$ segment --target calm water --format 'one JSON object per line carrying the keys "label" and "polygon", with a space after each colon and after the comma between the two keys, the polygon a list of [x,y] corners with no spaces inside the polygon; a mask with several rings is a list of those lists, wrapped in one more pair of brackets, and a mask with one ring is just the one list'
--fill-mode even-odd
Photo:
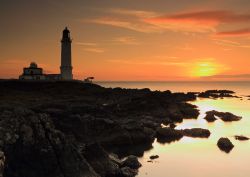
{"label": "calm water", "polygon": [[[244,142],[235,140],[233,136],[236,135],[244,135],[250,137],[250,101],[247,97],[243,97],[243,100],[236,98],[220,99],[216,100],[208,99],[200,99],[191,103],[198,106],[201,114],[197,120],[186,120],[177,126],[177,129],[190,128],[194,128],[196,127],[209,129],[211,132],[211,136],[207,139],[193,138],[183,137],[180,141],[169,144],[160,144],[156,142],[153,145],[154,148],[145,152],[143,157],[139,159],[143,166],[139,169],[139,177],[212,177],[250,177],[250,141],[246,141]],[[170,90],[174,92],[202,91],[210,89],[227,89],[236,91],[236,94],[242,96],[250,95],[250,82],[214,82],[210,83],[206,82],[103,82],[98,84],[100,84],[106,87],[142,88],[149,88],[152,90]],[[208,123],[203,119],[205,114],[204,113],[209,110],[228,111],[243,117],[242,121],[229,123],[218,120],[213,123]],[[219,150],[216,144],[219,137],[228,137],[236,147],[228,154],[225,153]],[[146,162],[149,160],[149,156],[158,154],[160,156],[159,159],[154,160],[153,163]]]}

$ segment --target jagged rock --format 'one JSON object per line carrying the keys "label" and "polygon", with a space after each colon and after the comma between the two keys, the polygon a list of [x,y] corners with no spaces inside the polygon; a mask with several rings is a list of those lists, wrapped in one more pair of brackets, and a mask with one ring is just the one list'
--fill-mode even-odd
{"label": "jagged rock", "polygon": [[133,177],[137,175],[138,174],[138,170],[129,168],[130,167],[125,167],[121,168],[121,173],[122,177]]}
{"label": "jagged rock", "polygon": [[[135,154],[143,155],[144,151],[152,148],[152,143],[163,119],[168,119],[169,123],[181,122],[185,118],[196,118],[199,113],[196,107],[186,102],[197,99],[195,93],[172,93],[168,91],[163,92],[146,89],[116,89],[106,88],[93,84],[84,84],[80,82],[42,82],[0,81],[0,147],[4,152],[6,157],[4,173],[6,177],[45,177],[96,177],[102,175],[121,175],[122,173],[118,162],[108,156],[102,148],[109,146],[120,149],[130,147],[124,154]],[[182,137],[180,130],[172,130],[174,136],[166,136],[167,141],[177,140]],[[100,160],[98,157],[94,158],[95,151],[100,153]],[[88,147],[97,142],[102,145],[100,147],[96,146]],[[132,170],[126,167],[123,172]],[[158,132],[158,139],[163,136]],[[103,164],[96,163],[99,159]],[[99,174],[97,173],[98,169],[101,169]],[[130,118],[130,122],[126,121]]]}
{"label": "jagged rock", "polygon": [[221,150],[227,152],[225,153],[229,153],[234,147],[234,146],[231,141],[227,138],[220,138],[217,143],[218,146]]}
{"label": "jagged rock", "polygon": [[249,138],[241,135],[239,136],[236,135],[235,138],[237,140],[244,141],[249,140]]}
{"label": "jagged rock", "polygon": [[183,136],[183,134],[181,130],[177,130],[166,127],[162,128],[158,128],[157,131],[157,139],[158,141],[163,143],[165,142],[169,143],[173,141],[177,141],[181,139]]}
{"label": "jagged rock", "polygon": [[122,161],[123,160],[119,159],[118,155],[114,154],[115,153],[110,153],[109,155],[109,159],[120,167],[122,165]]}
{"label": "jagged rock", "polygon": [[120,172],[119,165],[109,158],[109,157],[108,153],[104,151],[104,150],[99,144],[95,143],[94,144],[86,145],[85,151],[84,151],[83,155],[91,166],[101,177],[112,176],[118,176]]}
{"label": "jagged rock", "polygon": [[151,158],[149,159],[153,160],[159,158],[159,156],[157,155],[153,155],[149,157]]}
{"label": "jagged rock", "polygon": [[90,166],[86,160],[79,154],[77,150],[65,137],[62,132],[56,129],[55,128],[49,116],[45,114],[36,114],[29,110],[19,108],[16,110],[12,110],[12,113],[7,116],[8,114],[0,115],[1,118],[0,127],[2,127],[0,135],[6,135],[6,138],[3,138],[3,148],[5,159],[4,176],[27,177],[80,177],[84,176],[89,177],[99,177]]}
{"label": "jagged rock", "polygon": [[183,134],[184,136],[195,137],[204,138],[208,138],[210,135],[210,131],[206,129],[198,128],[194,128],[190,129],[185,129],[183,130]]}
{"label": "jagged rock", "polygon": [[137,157],[132,155],[131,155],[127,157],[126,157],[122,163],[122,167],[128,167],[134,169],[139,169],[137,168],[141,167],[141,163],[139,162]]}
{"label": "jagged rock", "polygon": [[0,177],[3,177],[3,175],[5,164],[5,157],[4,152],[0,151]]}

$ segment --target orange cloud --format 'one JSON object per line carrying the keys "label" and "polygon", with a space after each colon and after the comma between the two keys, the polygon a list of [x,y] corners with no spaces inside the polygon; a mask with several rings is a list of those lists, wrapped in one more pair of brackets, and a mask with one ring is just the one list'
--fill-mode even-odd
{"label": "orange cloud", "polygon": [[82,22],[93,23],[99,24],[106,25],[123,28],[139,32],[148,33],[156,32],[160,32],[161,31],[159,28],[159,27],[146,23],[142,21],[139,20],[141,19],[126,19],[110,17],[102,17],[100,18],[87,20],[83,20]]}
{"label": "orange cloud", "polygon": [[179,22],[194,23],[192,22],[203,24],[212,24],[227,23],[246,22],[250,21],[250,14],[239,14],[229,11],[198,11],[196,12],[182,13],[171,15],[165,15],[148,19],[147,21],[156,22],[166,23],[171,22]]}
{"label": "orange cloud", "polygon": [[150,11],[142,11],[122,9],[110,9],[108,16],[101,17],[93,19],[86,19],[81,21],[85,22],[106,25],[123,28],[139,32],[147,33],[158,32],[163,32],[167,30],[175,31],[188,32],[192,32],[207,33],[216,32],[216,27],[223,24],[240,23],[246,23],[250,21],[250,13],[244,14],[237,13],[230,11],[219,10],[203,11],[198,11],[181,13],[162,15],[158,13]]}
{"label": "orange cloud", "polygon": [[103,53],[104,51],[104,49],[100,48],[84,48],[83,50],[87,52],[99,53]]}
{"label": "orange cloud", "polygon": [[138,42],[137,41],[134,37],[128,36],[121,36],[123,37],[118,37],[114,39],[113,38],[113,42],[119,43],[127,45],[137,45],[140,43]]}
{"label": "orange cloud", "polygon": [[183,13],[179,13],[171,15],[164,15],[151,18],[145,19],[145,22],[165,28],[171,29],[179,31],[184,31],[203,32],[207,32],[216,31],[216,27],[219,25],[227,23],[238,23],[249,22],[250,20],[250,14],[240,14],[229,11],[221,11],[217,10],[219,11],[200,11]]}
{"label": "orange cloud", "polygon": [[228,37],[233,36],[243,36],[250,35],[250,28],[244,28],[246,29],[242,29],[230,31],[225,31],[216,33],[217,36],[230,36]]}

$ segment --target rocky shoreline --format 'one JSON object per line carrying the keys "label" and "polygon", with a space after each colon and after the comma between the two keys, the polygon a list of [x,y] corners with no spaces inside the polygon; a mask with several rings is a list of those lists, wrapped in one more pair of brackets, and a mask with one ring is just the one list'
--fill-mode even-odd
{"label": "rocky shoreline", "polygon": [[[197,107],[187,102],[196,100],[197,97],[232,97],[233,92],[229,91],[210,91],[202,93],[173,93],[169,91],[151,91],[148,89],[138,89],[106,88],[93,84],[89,84],[78,82],[24,82],[13,80],[13,81],[0,81],[0,173],[7,177],[119,177],[131,177],[137,174],[140,164],[135,156],[142,156],[144,151],[151,148],[156,137],[159,142],[170,142],[178,140],[184,136],[207,138],[210,136],[209,130],[201,129],[196,129],[174,130],[175,123],[181,122],[185,119],[196,119],[200,113]],[[224,120],[229,122],[229,119],[239,120],[240,118],[228,113],[210,112],[209,117],[221,116],[223,120],[224,114],[228,118]],[[162,127],[163,124],[170,127]]]}

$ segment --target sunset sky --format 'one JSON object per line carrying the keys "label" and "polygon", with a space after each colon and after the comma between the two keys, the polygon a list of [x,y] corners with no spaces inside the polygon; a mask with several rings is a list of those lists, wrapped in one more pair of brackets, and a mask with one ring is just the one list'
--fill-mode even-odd
{"label": "sunset sky", "polygon": [[0,78],[17,78],[22,72],[22,68],[29,65],[30,61],[34,61],[43,68],[46,73],[59,73],[60,61],[60,42],[62,30],[67,26],[70,30],[73,41],[72,45],[73,73],[75,78],[82,79],[88,76],[94,76],[96,80],[162,81],[199,80],[250,80],[250,0],[244,0],[125,0],[0,0],[0,19],[1,23],[0,38]]}

